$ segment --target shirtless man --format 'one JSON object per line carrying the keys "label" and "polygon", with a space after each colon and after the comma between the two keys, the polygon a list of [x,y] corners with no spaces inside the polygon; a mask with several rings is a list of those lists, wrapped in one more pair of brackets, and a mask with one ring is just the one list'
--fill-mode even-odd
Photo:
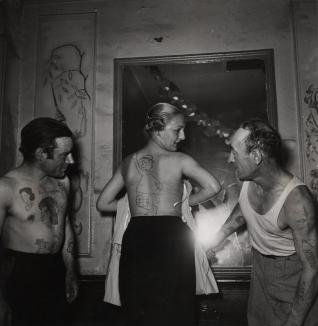
{"label": "shirtless man", "polygon": [[238,178],[243,181],[240,197],[238,203],[216,236],[211,243],[211,247],[215,249],[223,240],[241,226],[246,223],[252,245],[253,263],[248,308],[248,316],[249,326],[311,326],[318,325],[318,308],[317,304],[318,284],[318,267],[317,222],[313,200],[307,187],[298,179],[282,168],[279,159],[281,152],[281,139],[277,132],[266,123],[260,120],[252,120],[246,122],[235,132],[230,141],[231,148],[230,161],[235,164]]}
{"label": "shirtless man", "polygon": [[184,114],[178,108],[166,103],[158,103],[149,110],[146,118],[145,133],[148,139],[146,146],[124,160],[114,175],[104,188],[97,202],[97,208],[101,211],[117,211],[117,195],[125,187],[128,197],[131,218],[123,237],[119,273],[119,286],[121,302],[126,316],[128,325],[184,325],[194,325],[195,301],[195,280],[193,236],[185,223],[181,220],[181,208],[183,189],[183,181],[186,177],[198,185],[198,192],[190,194],[189,201],[191,206],[207,200],[219,192],[220,188],[218,181],[192,158],[185,154],[177,151],[177,144],[185,138],[184,130],[185,126]]}
{"label": "shirtless man", "polygon": [[78,291],[77,277],[74,268],[74,240],[71,225],[67,214],[69,186],[69,179],[65,174],[69,164],[74,164],[71,152],[73,146],[72,133],[66,125],[51,118],[38,118],[27,124],[21,131],[21,144],[20,149],[24,159],[20,166],[11,170],[0,179],[0,223],[1,239],[4,250],[4,256],[1,263],[5,267],[4,296],[7,303],[11,308],[14,325],[60,325],[60,319],[64,309],[66,301],[71,302],[76,298]]}

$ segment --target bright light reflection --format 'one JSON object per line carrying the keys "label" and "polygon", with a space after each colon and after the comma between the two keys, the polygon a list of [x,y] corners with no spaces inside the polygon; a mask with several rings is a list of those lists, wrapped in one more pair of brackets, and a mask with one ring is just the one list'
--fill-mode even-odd
{"label": "bright light reflection", "polygon": [[197,228],[195,235],[198,242],[204,247],[209,248],[214,239],[217,232],[218,232],[230,213],[230,208],[226,205],[220,205],[214,208],[206,209],[200,204],[200,210],[195,213],[195,217]]}

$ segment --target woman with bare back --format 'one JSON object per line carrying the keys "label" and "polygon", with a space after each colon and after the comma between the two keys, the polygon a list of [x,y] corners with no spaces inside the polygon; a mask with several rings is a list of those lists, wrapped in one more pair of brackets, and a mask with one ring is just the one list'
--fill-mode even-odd
{"label": "woman with bare back", "polygon": [[182,111],[176,107],[167,103],[157,103],[148,111],[144,130],[148,140],[146,146],[124,159],[112,178],[105,186],[97,201],[97,210],[102,211],[117,211],[117,195],[124,187],[127,192],[131,218],[123,237],[119,273],[119,283],[120,297],[128,325],[149,326],[158,325],[195,325],[195,278],[194,245],[193,234],[188,226],[183,222],[181,208],[184,180],[188,179],[198,185],[198,191],[190,194],[189,199],[190,206],[206,201],[220,191],[220,186],[216,178],[200,166],[193,158],[188,155],[177,151],[177,144],[185,139],[185,118]]}

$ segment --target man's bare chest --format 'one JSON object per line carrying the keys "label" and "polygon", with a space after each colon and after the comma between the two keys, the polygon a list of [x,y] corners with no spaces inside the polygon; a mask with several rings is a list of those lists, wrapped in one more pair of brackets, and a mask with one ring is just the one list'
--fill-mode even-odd
{"label": "man's bare chest", "polygon": [[64,217],[67,203],[67,190],[62,182],[57,181],[55,182],[49,182],[40,184],[28,183],[23,183],[19,184],[15,191],[14,197],[12,201],[12,205],[9,209],[9,215],[22,221],[33,223],[42,223],[49,227],[59,225]]}

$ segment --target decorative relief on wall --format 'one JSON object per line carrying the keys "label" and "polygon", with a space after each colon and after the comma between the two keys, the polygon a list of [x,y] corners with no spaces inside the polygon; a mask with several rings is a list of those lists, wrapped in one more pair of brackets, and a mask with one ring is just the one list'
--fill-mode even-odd
{"label": "decorative relief on wall", "polygon": [[304,98],[304,102],[308,105],[309,112],[304,120],[305,130],[305,152],[307,164],[307,168],[309,172],[310,179],[309,184],[313,194],[318,201],[318,88],[312,84],[306,89],[306,94]]}
{"label": "decorative relief on wall", "polygon": [[311,190],[315,198],[318,200],[318,87],[318,64],[318,48],[317,44],[318,26],[317,16],[318,4],[316,1],[293,1],[291,5],[294,23],[294,37],[296,53],[298,91],[301,95],[299,101],[299,107],[298,118],[300,133],[300,148],[299,152],[301,159],[301,175],[308,186]]}
{"label": "decorative relief on wall", "polygon": [[40,21],[39,58],[37,88],[38,95],[35,116],[50,116],[66,123],[74,133],[75,145],[74,150],[75,164],[70,168],[69,173],[71,184],[71,203],[70,216],[78,242],[80,256],[90,255],[91,235],[91,218],[90,205],[91,197],[92,153],[93,141],[92,129],[93,115],[92,110],[93,106],[91,95],[93,91],[94,51],[95,18],[94,14],[78,14],[63,16],[55,15],[47,17]]}

